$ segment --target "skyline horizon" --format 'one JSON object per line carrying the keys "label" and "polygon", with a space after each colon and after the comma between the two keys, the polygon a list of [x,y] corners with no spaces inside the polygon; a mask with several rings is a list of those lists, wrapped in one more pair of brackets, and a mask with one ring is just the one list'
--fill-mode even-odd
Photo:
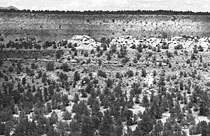
{"label": "skyline horizon", "polygon": [[53,11],[51,10],[66,11],[108,11],[139,10],[149,10],[153,11],[158,10],[163,10],[182,11],[203,12],[210,12],[210,4],[209,0],[201,0],[197,1],[191,0],[169,0],[171,1],[165,0],[99,0],[101,1],[93,0],[87,0],[89,1],[81,0],[60,0],[59,2],[55,0],[40,0],[36,1],[30,0],[0,0],[0,5],[3,7],[13,6],[19,9],[20,10],[48,10]]}
{"label": "skyline horizon", "polygon": [[20,9],[12,5],[5,7],[1,7],[0,5],[0,8],[6,8],[4,9],[11,8],[16,8],[16,9],[21,11],[22,10],[38,11],[65,11],[65,12],[69,11],[72,12],[70,11],[77,12],[89,12],[87,11],[93,12],[97,11],[106,12],[114,12],[123,11],[121,12],[126,11],[165,11],[180,12],[186,12],[201,13],[210,13],[210,11],[200,11],[184,10],[177,10],[161,9],[154,9],[156,10],[150,9],[142,9],[144,10],[140,9],[133,9],[135,10],[130,9],[126,10],[122,9],[118,10],[99,10],[101,9],[97,10],[70,10],[66,9],[68,10],[51,9]]}

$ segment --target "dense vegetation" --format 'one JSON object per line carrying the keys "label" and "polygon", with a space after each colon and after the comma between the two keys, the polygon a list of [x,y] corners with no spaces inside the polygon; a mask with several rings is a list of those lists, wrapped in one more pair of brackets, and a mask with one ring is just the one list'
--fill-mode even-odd
{"label": "dense vegetation", "polygon": [[[187,41],[193,41],[194,45],[190,51],[181,44],[171,46],[171,40],[163,39],[154,47],[152,42],[147,42],[145,38],[138,44],[132,44],[132,46],[125,44],[118,45],[111,42],[114,39],[102,38],[101,43],[93,48],[79,48],[78,44],[65,41],[55,42],[40,42],[33,38],[21,38],[1,46],[1,52],[15,49],[19,50],[23,49],[30,52],[32,50],[55,50],[56,54],[48,59],[26,58],[19,59],[15,58],[1,58],[0,65],[0,135],[29,136],[43,135],[52,136],[62,135],[79,136],[176,136],[181,136],[201,134],[202,136],[206,136],[210,135],[210,124],[208,120],[210,111],[210,97],[209,92],[210,82],[203,77],[209,72],[208,49],[204,49],[202,45],[198,46],[200,38],[183,36],[180,40]],[[152,78],[152,84],[146,81]]]}

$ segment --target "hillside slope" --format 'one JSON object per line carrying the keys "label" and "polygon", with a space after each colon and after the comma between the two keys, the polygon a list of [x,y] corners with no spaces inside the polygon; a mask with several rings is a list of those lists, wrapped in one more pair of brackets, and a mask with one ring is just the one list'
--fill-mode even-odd
{"label": "hillside slope", "polygon": [[10,13],[0,12],[0,33],[5,34],[5,36],[9,38],[27,36],[33,36],[39,39],[44,40],[48,39],[55,40],[60,40],[64,38],[68,39],[70,37],[74,35],[78,35],[85,34],[90,36],[96,39],[99,39],[103,36],[112,37],[116,37],[124,35],[132,35],[138,38],[146,36],[146,37],[169,36],[185,35],[204,36],[208,36],[210,33],[209,26],[210,28],[210,16],[204,15],[203,16],[197,15],[170,15],[118,15],[111,15],[113,14],[105,15],[88,15],[80,14],[82,15],[64,14],[52,14],[30,13]]}

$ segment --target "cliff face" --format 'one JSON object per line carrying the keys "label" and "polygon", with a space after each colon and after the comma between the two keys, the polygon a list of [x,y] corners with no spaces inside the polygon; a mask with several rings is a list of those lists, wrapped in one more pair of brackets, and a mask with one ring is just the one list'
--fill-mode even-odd
{"label": "cliff face", "polygon": [[142,37],[165,36],[191,35],[196,36],[209,36],[210,34],[210,16],[205,15],[201,16],[197,15],[140,15],[83,15],[51,14],[29,13],[8,13],[0,12],[0,33],[5,34],[5,36],[12,38],[12,37],[25,36],[33,36],[38,38],[41,40],[56,40],[67,39],[74,35],[88,35],[98,40],[103,36],[112,37],[116,37],[124,35],[130,35],[134,36],[138,38]]}
{"label": "cliff face", "polygon": [[39,58],[43,59],[48,58],[46,57],[55,58],[56,50],[1,50],[0,53],[0,59],[3,58],[10,58],[25,59],[34,59],[36,58],[41,59]]}

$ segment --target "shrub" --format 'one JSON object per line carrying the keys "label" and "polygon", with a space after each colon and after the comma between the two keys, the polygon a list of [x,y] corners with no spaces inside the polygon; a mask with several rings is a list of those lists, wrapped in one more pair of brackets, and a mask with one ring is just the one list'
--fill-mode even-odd
{"label": "shrub", "polygon": [[202,46],[200,45],[199,44],[198,51],[203,52],[204,50]]}
{"label": "shrub", "polygon": [[13,72],[13,67],[9,67],[8,71],[11,72]]}
{"label": "shrub", "polygon": [[189,64],[190,64],[190,59],[187,59],[186,63]]}
{"label": "shrub", "polygon": [[109,79],[106,81],[107,87],[108,87],[112,88],[113,84],[113,80]]}
{"label": "shrub", "polygon": [[129,62],[129,58],[127,57],[126,57],[122,59],[122,63],[125,64],[128,62]]}
{"label": "shrub", "polygon": [[106,72],[105,72],[101,70],[98,71],[98,76],[100,76],[104,78],[106,78],[107,77]]}
{"label": "shrub", "polygon": [[22,84],[25,85],[26,83],[26,78],[24,76],[22,79]]}
{"label": "shrub", "polygon": [[102,59],[98,60],[98,65],[101,66],[102,64],[102,60],[100,60]]}
{"label": "shrub", "polygon": [[106,37],[102,37],[101,39],[101,43],[106,43],[104,44],[109,45],[111,41],[110,39]]}
{"label": "shrub", "polygon": [[112,44],[110,48],[111,52],[114,53],[117,51],[117,46],[114,44]]}
{"label": "shrub", "polygon": [[63,82],[63,80],[67,81],[68,80],[68,76],[65,74],[61,72],[59,76],[60,80],[62,80]]}
{"label": "shrub", "polygon": [[169,49],[169,45],[165,42],[163,42],[162,47],[162,49]]}
{"label": "shrub", "polygon": [[85,52],[84,55],[84,57],[88,57],[88,52]]}
{"label": "shrub", "polygon": [[147,75],[147,73],[145,69],[142,69],[142,77],[146,77]]}
{"label": "shrub", "polygon": [[77,70],[74,74],[74,80],[75,82],[80,80],[80,75]]}
{"label": "shrub", "polygon": [[121,76],[119,72],[118,71],[116,74],[116,78],[119,78],[120,80]]}
{"label": "shrub", "polygon": [[191,56],[191,60],[196,60],[197,59],[195,54],[193,53]]}
{"label": "shrub", "polygon": [[56,59],[60,59],[63,53],[63,51],[62,50],[58,50],[57,52],[56,50]]}
{"label": "shrub", "polygon": [[3,60],[0,60],[0,68],[3,64]]}
{"label": "shrub", "polygon": [[175,46],[174,47],[175,50],[179,50],[184,48],[183,47],[180,43],[179,45]]}
{"label": "shrub", "polygon": [[90,79],[88,77],[84,77],[81,82],[82,86],[86,84],[89,84],[90,83]]}
{"label": "shrub", "polygon": [[107,60],[109,60],[110,62],[111,58],[111,54],[109,52],[107,55]]}
{"label": "shrub", "polygon": [[137,63],[138,62],[136,57],[135,59],[134,57],[133,62],[133,63]]}
{"label": "shrub", "polygon": [[132,77],[134,74],[132,70],[128,70],[126,73],[128,77]]}
{"label": "shrub", "polygon": [[48,62],[46,66],[46,70],[49,71],[53,71],[54,69],[54,62],[52,61],[50,62]]}
{"label": "shrub", "polygon": [[0,37],[0,41],[4,41],[4,38]]}
{"label": "shrub", "polygon": [[79,99],[79,95],[76,93],[75,92],[74,99],[72,100],[74,103],[78,103]]}
{"label": "shrub", "polygon": [[63,63],[61,67],[62,70],[66,72],[70,71],[69,70],[69,65],[67,63]]}
{"label": "shrub", "polygon": [[141,45],[137,45],[139,46],[136,48],[139,53],[141,53],[143,49]]}
{"label": "shrub", "polygon": [[206,86],[209,86],[210,88],[210,84],[209,80],[206,84]]}
{"label": "shrub", "polygon": [[87,98],[87,96],[88,96],[86,91],[83,89],[80,90],[82,95],[80,96],[83,98]]}
{"label": "shrub", "polygon": [[62,117],[63,115],[63,119],[66,120],[71,120],[72,119],[71,116],[72,114],[70,112],[66,111],[64,111]]}
{"label": "shrub", "polygon": [[136,45],[134,44],[131,44],[133,45],[129,48],[133,49],[136,49]]}
{"label": "shrub", "polygon": [[103,49],[103,51],[106,51],[107,49],[107,47],[106,43],[102,43],[101,46]]}
{"label": "shrub", "polygon": [[85,92],[90,93],[91,91],[92,89],[93,91],[93,85],[94,84],[90,83],[86,86],[85,91]]}

